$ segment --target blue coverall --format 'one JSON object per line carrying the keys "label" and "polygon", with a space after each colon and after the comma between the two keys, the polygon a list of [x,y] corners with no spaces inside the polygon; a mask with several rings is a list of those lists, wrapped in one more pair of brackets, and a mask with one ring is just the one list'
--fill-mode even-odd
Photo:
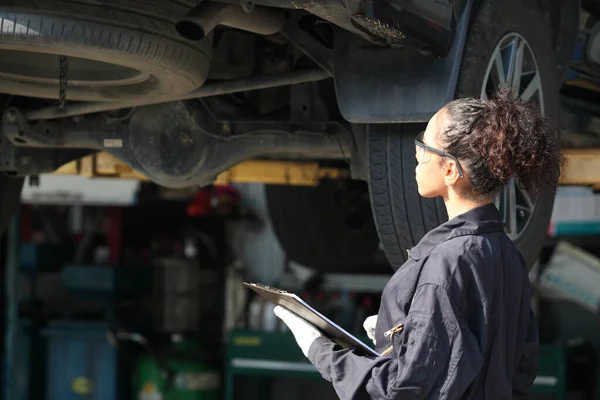
{"label": "blue coverall", "polygon": [[380,353],[388,350],[385,356],[373,359],[342,348],[325,337],[320,337],[310,346],[308,357],[325,379],[331,382],[341,400],[369,397],[373,399],[518,399],[527,393],[537,373],[538,343],[538,329],[530,306],[531,292],[526,265],[519,252],[504,231],[499,212],[493,203],[475,208],[448,221],[430,232],[411,250],[409,259],[393,276],[384,289],[375,332],[377,349]]}

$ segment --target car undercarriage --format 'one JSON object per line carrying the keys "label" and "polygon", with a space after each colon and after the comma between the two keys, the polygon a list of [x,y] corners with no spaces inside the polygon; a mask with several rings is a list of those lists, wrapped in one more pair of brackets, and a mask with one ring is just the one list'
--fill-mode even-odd
{"label": "car undercarriage", "polygon": [[[0,3],[0,99],[3,105],[0,156],[1,184],[15,187],[4,191],[2,202],[15,203],[23,177],[51,172],[70,162],[96,152],[107,152],[158,184],[170,187],[207,186],[220,174],[246,160],[301,160],[349,170],[351,179],[326,179],[317,188],[274,185],[265,188],[273,225],[289,258],[321,270],[350,270],[365,267],[381,245],[394,268],[405,262],[408,248],[447,218],[441,199],[420,199],[414,180],[414,137],[434,113],[453,98],[467,96],[490,97],[501,83],[510,83],[516,95],[535,103],[545,115],[557,122],[561,112],[561,99],[580,28],[580,8],[567,1],[503,2],[498,0],[354,2],[263,0],[259,1],[131,0],[107,1],[13,0]],[[534,199],[514,181],[497,200],[508,232],[532,266],[539,251],[553,205],[553,187]]]}

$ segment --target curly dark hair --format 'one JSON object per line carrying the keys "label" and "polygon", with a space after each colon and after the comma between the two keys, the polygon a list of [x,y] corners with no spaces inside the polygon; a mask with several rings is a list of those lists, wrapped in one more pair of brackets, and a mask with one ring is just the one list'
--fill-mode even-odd
{"label": "curly dark hair", "polygon": [[438,140],[448,153],[456,157],[469,172],[473,195],[479,198],[487,198],[497,195],[513,177],[518,177],[522,187],[535,194],[548,185],[556,186],[564,160],[560,148],[558,132],[550,121],[542,115],[538,108],[530,102],[526,102],[512,95],[510,88],[502,85],[493,98],[489,100],[470,98],[461,98],[448,103],[444,108],[447,121],[444,131],[439,133]]}

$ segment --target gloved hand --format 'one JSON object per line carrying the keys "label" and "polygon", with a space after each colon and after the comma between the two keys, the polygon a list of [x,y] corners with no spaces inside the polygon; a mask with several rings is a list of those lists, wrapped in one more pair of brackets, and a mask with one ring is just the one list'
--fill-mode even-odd
{"label": "gloved hand", "polygon": [[376,346],[375,329],[377,321],[377,315],[372,315],[365,319],[363,326],[367,334],[367,335],[373,342]]}
{"label": "gloved hand", "polygon": [[290,311],[280,306],[276,306],[274,309],[274,313],[286,324],[293,334],[304,355],[308,358],[308,352],[312,343],[319,337],[323,336],[321,332],[314,326]]}

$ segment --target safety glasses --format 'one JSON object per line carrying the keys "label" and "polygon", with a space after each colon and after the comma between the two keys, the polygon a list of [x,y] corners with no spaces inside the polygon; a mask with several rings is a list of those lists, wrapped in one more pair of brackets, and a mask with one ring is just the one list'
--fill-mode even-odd
{"label": "safety glasses", "polygon": [[426,163],[430,161],[432,153],[436,154],[442,157],[446,157],[451,159],[455,161],[457,166],[458,172],[460,177],[463,178],[463,171],[461,166],[457,158],[450,154],[442,150],[434,148],[423,143],[423,139],[424,131],[420,131],[415,140],[416,156],[418,163]]}

